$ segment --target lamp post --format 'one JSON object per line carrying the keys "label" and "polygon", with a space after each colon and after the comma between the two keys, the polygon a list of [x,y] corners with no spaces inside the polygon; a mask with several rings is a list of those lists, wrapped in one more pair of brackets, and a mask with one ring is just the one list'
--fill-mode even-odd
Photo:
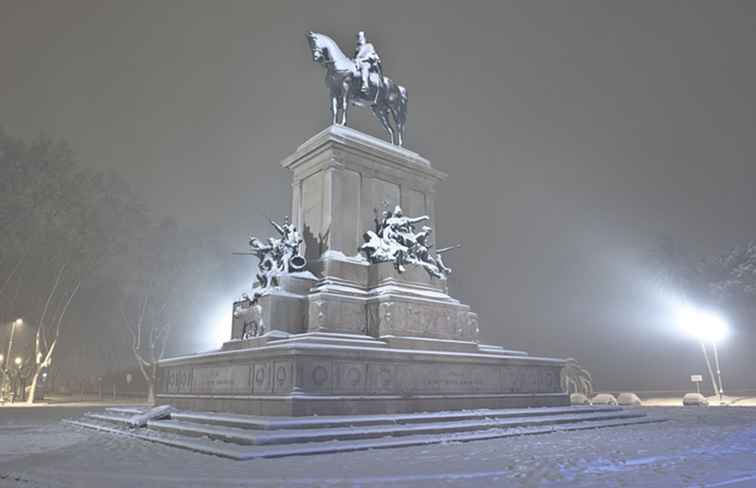
{"label": "lamp post", "polygon": [[718,378],[719,388],[719,397],[721,402],[723,394],[723,385],[720,367],[716,342],[712,342],[712,347],[714,354],[715,365]]}
{"label": "lamp post", "polygon": [[23,318],[19,318],[17,319],[11,323],[11,329],[7,353],[6,357],[10,359],[12,351],[13,340],[14,338],[14,334],[16,326],[19,326],[23,324]]}
{"label": "lamp post", "polygon": [[[727,334],[728,330],[728,326],[725,320],[720,316],[710,311],[691,307],[686,307],[681,310],[679,319],[681,324],[686,331],[700,342],[715,393],[717,394],[721,404],[723,393],[723,385],[717,347],[717,343],[723,339]],[[714,360],[717,378],[715,378],[714,370],[710,361],[706,346],[707,342],[711,345],[714,355]]]}
{"label": "lamp post", "polygon": [[5,404],[5,395],[7,384],[6,382],[8,381],[6,368],[5,367],[5,358],[3,354],[0,354],[0,405]]}
{"label": "lamp post", "polygon": [[17,378],[16,387],[16,391],[14,395],[14,400],[19,397],[23,397],[23,389],[24,387],[21,382],[22,381],[21,376],[21,369],[23,361],[21,357],[17,356],[14,361],[14,363],[18,370],[16,373]]}

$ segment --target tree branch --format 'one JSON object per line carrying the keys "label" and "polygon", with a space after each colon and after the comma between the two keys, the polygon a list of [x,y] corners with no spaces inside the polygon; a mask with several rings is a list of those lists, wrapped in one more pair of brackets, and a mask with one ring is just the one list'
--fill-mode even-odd
{"label": "tree branch", "polygon": [[2,286],[0,288],[0,294],[4,294],[4,290],[7,285],[16,273],[25,259],[28,252],[28,248],[14,267],[12,271],[6,279]]}
{"label": "tree branch", "polygon": [[[44,327],[44,320],[48,310],[49,306],[54,295],[60,282],[62,276],[68,263],[62,265],[57,275],[53,286],[48,296],[41,316],[38,324],[37,333],[37,340],[36,344],[38,348],[38,341],[41,331]],[[40,350],[38,349],[35,351],[35,355]]]}

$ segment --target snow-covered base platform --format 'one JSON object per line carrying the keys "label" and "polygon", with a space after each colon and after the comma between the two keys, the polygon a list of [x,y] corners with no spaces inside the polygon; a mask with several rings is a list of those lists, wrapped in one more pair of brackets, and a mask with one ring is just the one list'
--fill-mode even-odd
{"label": "snow-covered base platform", "polygon": [[483,408],[494,409],[569,405],[569,396],[561,390],[560,375],[563,360],[530,356],[524,353],[463,341],[405,337],[384,337],[379,339],[366,335],[315,332],[285,336],[270,335],[236,343],[236,348],[170,359],[161,361],[157,404],[170,404],[184,410],[213,411],[252,415],[287,416],[385,414]]}
{"label": "snow-covered base platform", "polygon": [[73,425],[126,435],[177,447],[238,460],[351,451],[490,439],[564,431],[580,430],[658,422],[659,418],[648,417],[640,410],[624,410],[618,407],[553,407],[541,408],[493,410],[475,410],[395,415],[328,416],[303,418],[291,417],[267,417],[201,412],[180,411],[172,413],[169,419],[148,421],[146,428],[128,428],[130,418],[144,412],[140,409],[114,408],[102,413],[91,413],[80,419],[65,421]]}

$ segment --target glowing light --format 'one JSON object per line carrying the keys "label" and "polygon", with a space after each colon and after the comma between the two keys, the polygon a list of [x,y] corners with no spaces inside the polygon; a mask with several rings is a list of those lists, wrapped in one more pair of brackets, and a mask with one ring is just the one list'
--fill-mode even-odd
{"label": "glowing light", "polygon": [[19,326],[23,324],[23,319],[21,318],[19,318],[15,320],[14,324],[15,326]]}
{"label": "glowing light", "polygon": [[17,366],[20,366],[22,363],[22,358],[20,357],[16,357],[14,361]]}
{"label": "glowing light", "polygon": [[711,343],[715,343],[719,342],[727,336],[729,330],[728,325],[724,318],[717,314],[708,310],[701,309],[691,306],[683,306],[678,312],[678,321],[681,327],[690,335],[702,342]]}
{"label": "glowing light", "polygon": [[222,300],[208,319],[207,335],[202,339],[202,346],[209,348],[217,348],[227,341],[231,338],[232,312],[232,306],[229,300]]}

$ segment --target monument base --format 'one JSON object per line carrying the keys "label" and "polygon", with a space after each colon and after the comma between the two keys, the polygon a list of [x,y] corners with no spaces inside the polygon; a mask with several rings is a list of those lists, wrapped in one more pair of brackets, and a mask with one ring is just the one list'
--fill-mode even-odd
{"label": "monument base", "polygon": [[521,352],[505,350],[490,346],[481,346],[474,352],[391,348],[386,341],[368,336],[326,333],[306,333],[287,337],[272,334],[265,343],[266,336],[254,339],[258,346],[234,349],[232,340],[227,350],[161,360],[161,376],[157,404],[170,404],[184,410],[229,412],[253,415],[276,416],[342,415],[436,411],[445,410],[569,405],[569,396],[561,391],[560,378],[561,360],[528,356]]}
{"label": "monument base", "polygon": [[[292,172],[292,225],[275,226],[282,239],[268,239],[271,247],[258,266],[258,276],[272,276],[259,282],[256,308],[235,306],[231,338],[219,351],[161,360],[157,404],[171,404],[183,410],[207,410],[264,416],[385,414],[448,410],[569,405],[569,396],[561,390],[560,371],[564,364],[560,359],[532,357],[523,352],[479,344],[479,317],[470,307],[449,295],[445,276],[449,271],[430,239],[435,185],[446,177],[420,155],[345,127],[331,126],[312,137],[281,163]],[[291,274],[278,258],[296,249],[306,263],[304,270]],[[256,253],[264,248],[256,239]]]}

